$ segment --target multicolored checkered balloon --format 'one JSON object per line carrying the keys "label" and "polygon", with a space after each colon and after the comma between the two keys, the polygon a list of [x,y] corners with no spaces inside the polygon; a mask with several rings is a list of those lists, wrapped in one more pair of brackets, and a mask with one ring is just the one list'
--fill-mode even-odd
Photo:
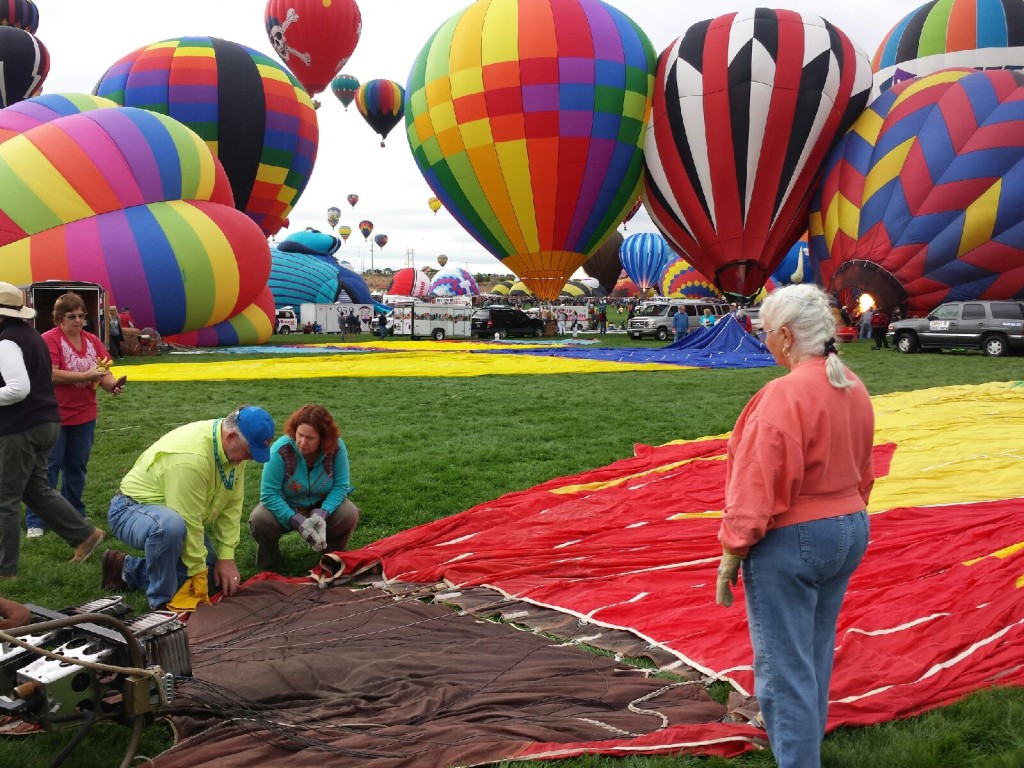
{"label": "multicolored checkered balloon", "polygon": [[639,195],[644,141],[656,56],[647,36],[624,14],[599,0],[480,0],[448,20],[431,37],[415,61],[407,84],[405,116],[409,143],[420,170],[444,206],[474,238],[528,284],[538,297],[554,300],[570,275],[590,256],[621,221]]}

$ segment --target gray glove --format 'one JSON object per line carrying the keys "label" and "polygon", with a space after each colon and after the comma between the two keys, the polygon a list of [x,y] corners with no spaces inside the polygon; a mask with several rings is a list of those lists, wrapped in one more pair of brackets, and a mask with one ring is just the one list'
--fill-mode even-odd
{"label": "gray glove", "polygon": [[326,536],[326,522],[324,518],[316,515],[305,517],[299,514],[294,514],[290,521],[291,525],[314,551],[321,552],[325,550],[327,545]]}
{"label": "gray glove", "polygon": [[716,592],[716,604],[729,608],[733,603],[733,596],[730,586],[737,585],[741,558],[734,554],[723,551],[717,573]]}

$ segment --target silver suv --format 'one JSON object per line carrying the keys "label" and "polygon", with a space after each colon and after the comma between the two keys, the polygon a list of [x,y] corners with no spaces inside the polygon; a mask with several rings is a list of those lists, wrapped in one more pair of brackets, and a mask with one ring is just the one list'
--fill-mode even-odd
{"label": "silver suv", "polygon": [[704,314],[705,307],[709,309],[716,320],[729,311],[728,304],[712,301],[681,299],[666,299],[668,300],[645,302],[639,305],[635,314],[627,323],[627,332],[632,339],[639,339],[645,336],[653,336],[661,342],[674,335],[673,326],[673,316],[680,311],[686,311],[690,316],[689,328],[691,332],[699,327],[699,317]]}
{"label": "silver suv", "polygon": [[979,348],[988,356],[1003,356],[1011,350],[1024,351],[1024,301],[981,301],[951,302],[940,305],[924,318],[910,319],[893,322],[889,325],[888,334],[897,350],[910,354],[920,348]]}

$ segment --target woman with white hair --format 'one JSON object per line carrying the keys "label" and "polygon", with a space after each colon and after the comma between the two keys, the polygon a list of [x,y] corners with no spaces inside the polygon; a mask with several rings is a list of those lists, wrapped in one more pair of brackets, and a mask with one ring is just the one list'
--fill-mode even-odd
{"label": "woman with white hair", "polygon": [[799,284],[774,291],[762,305],[761,314],[766,345],[787,374],[766,384],[750,401],[738,419],[729,442],[724,511],[719,536],[723,549],[715,602],[729,607],[738,571],[742,571],[749,628],[754,654],[755,691],[779,768],[819,768],[820,746],[826,725],[837,619],[851,574],[860,563],[868,544],[869,524],[866,509],[874,479],[872,465],[874,418],[870,397],[860,380],[840,361],[834,343],[835,321],[826,295],[816,286]]}

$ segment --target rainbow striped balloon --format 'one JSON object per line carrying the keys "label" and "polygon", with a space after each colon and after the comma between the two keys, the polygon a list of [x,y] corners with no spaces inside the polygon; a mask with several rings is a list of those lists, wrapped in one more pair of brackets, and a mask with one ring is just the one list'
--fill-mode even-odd
{"label": "rainbow striped balloon", "polygon": [[448,20],[431,37],[414,62],[406,90],[406,126],[409,143],[418,166],[435,194],[469,234],[525,281],[538,297],[553,300],[571,275],[615,229],[638,196],[643,163],[642,149],[650,107],[656,56],[648,38],[626,15],[599,0],[480,0]]}
{"label": "rainbow striped balloon", "polygon": [[[90,96],[54,94],[35,98],[0,111],[0,274],[16,285],[47,279],[97,281],[111,293],[113,302],[129,305],[137,324],[154,327],[163,335],[205,328],[248,311],[266,286],[271,260],[265,236],[249,218],[234,208],[229,181],[223,169],[198,135],[169,117],[144,110],[118,107],[108,100]],[[241,343],[257,343],[270,337],[271,318],[254,316]]]}
{"label": "rainbow striped balloon", "polygon": [[198,133],[222,162],[230,180],[236,206],[250,216],[268,236],[278,233],[308,183],[316,158],[319,134],[316,114],[308,93],[287,69],[260,52],[236,43],[209,37],[184,37],[164,41],[140,48],[117,61],[103,76],[93,92],[126,106],[138,107],[173,117]]}

